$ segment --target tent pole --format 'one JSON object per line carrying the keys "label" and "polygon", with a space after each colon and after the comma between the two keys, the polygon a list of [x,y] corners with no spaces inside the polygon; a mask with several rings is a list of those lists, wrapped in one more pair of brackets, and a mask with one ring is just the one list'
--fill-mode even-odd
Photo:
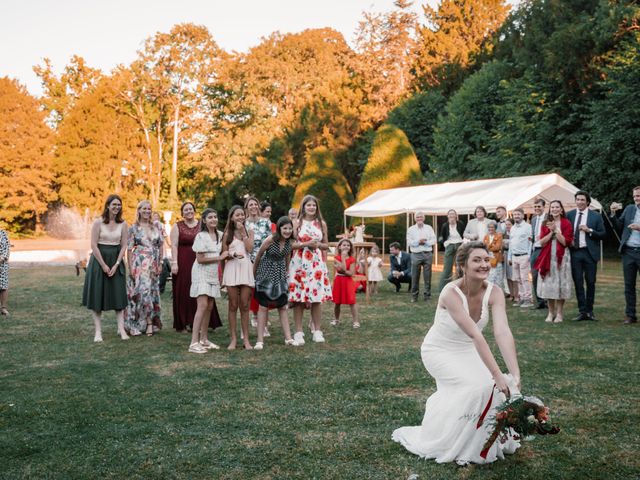
{"label": "tent pole", "polygon": [[436,242],[434,246],[435,256],[435,265],[439,264],[438,263],[438,253],[439,255],[438,246],[438,240],[437,242],[438,236],[438,230],[437,219],[436,215],[433,215],[433,221],[436,239]]}
{"label": "tent pole", "polygon": [[[410,213],[408,211],[406,214],[406,230],[410,229],[409,228],[409,217]],[[409,252],[408,243],[408,241],[405,234],[405,251]]]}
{"label": "tent pole", "polygon": [[345,214],[343,214],[344,224],[344,233],[348,232],[347,231],[347,218],[346,220],[347,215]]}
{"label": "tent pole", "polygon": [[384,258],[386,250],[385,249],[385,217],[382,217],[382,251],[381,253],[382,261],[384,264]]}

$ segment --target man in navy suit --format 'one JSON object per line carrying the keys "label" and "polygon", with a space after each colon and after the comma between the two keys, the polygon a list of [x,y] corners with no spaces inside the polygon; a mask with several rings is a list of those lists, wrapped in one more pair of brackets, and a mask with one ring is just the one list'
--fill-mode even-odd
{"label": "man in navy suit", "polygon": [[600,247],[600,241],[604,238],[606,233],[601,215],[587,207],[591,204],[591,196],[586,191],[577,191],[574,196],[577,208],[567,213],[567,219],[572,223],[574,232],[574,240],[571,246],[571,268],[579,310],[579,314],[574,320],[578,321],[591,320],[596,320],[593,313],[593,307],[594,303],[597,265],[601,258]]}
{"label": "man in navy suit", "polygon": [[401,283],[409,283],[409,291],[411,287],[411,260],[410,255],[406,252],[401,251],[400,245],[398,242],[394,242],[389,245],[390,251],[390,260],[391,270],[388,276],[388,281],[394,284],[396,288],[396,293],[400,292]]}
{"label": "man in navy suit", "polygon": [[620,247],[619,250],[622,255],[623,272],[625,293],[625,316],[624,324],[630,324],[637,323],[636,308],[636,279],[640,270],[640,186],[633,188],[633,196],[634,204],[627,206],[619,218],[615,213],[623,207],[619,203],[614,202],[611,206],[611,218],[616,228],[621,231]]}

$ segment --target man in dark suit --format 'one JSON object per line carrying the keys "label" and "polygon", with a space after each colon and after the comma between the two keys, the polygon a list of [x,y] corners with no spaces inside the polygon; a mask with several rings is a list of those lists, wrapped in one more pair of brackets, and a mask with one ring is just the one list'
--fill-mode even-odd
{"label": "man in dark suit", "polygon": [[577,191],[574,196],[577,208],[567,213],[567,219],[571,222],[574,232],[574,239],[571,247],[571,268],[579,310],[578,316],[574,319],[575,321],[596,320],[593,313],[597,267],[601,257],[600,248],[600,241],[604,238],[606,233],[601,215],[587,207],[591,204],[591,196],[586,191]]}
{"label": "man in dark suit", "polygon": [[625,316],[624,324],[630,324],[637,323],[636,308],[636,281],[640,268],[640,186],[633,188],[633,196],[634,204],[626,207],[619,218],[615,213],[623,207],[619,203],[614,202],[611,206],[611,218],[614,225],[617,229],[621,231],[620,246],[619,250],[622,255],[623,270],[625,294]]}
{"label": "man in dark suit", "polygon": [[409,291],[411,288],[411,260],[410,255],[406,252],[401,251],[400,245],[398,242],[394,242],[389,245],[390,253],[390,264],[391,268],[388,277],[388,281],[395,285],[397,294],[400,291],[401,283],[409,283]]}

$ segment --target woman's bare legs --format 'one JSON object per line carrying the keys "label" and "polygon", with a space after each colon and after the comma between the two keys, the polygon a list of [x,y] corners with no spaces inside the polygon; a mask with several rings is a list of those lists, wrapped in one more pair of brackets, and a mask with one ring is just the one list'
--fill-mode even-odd
{"label": "woman's bare legs", "polygon": [[267,318],[268,312],[268,308],[260,305],[257,313],[257,343],[264,343],[264,332],[266,325]]}
{"label": "woman's bare legs", "polygon": [[0,308],[7,309],[8,299],[8,289],[3,289],[5,290],[0,290]]}
{"label": "woman's bare legs", "polygon": [[559,323],[563,321],[565,300],[564,299],[560,299],[555,301],[556,305],[556,315],[554,321],[554,323]]}
{"label": "woman's bare legs", "polygon": [[201,321],[200,332],[200,342],[204,344],[209,344],[208,335],[208,326],[210,317],[212,311],[215,306],[215,299],[211,297],[207,297],[207,306]]}
{"label": "woman's bare legs", "polygon": [[192,328],[192,332],[191,345],[192,345],[204,339],[202,337],[201,326],[202,324],[208,309],[209,299],[208,295],[201,295],[197,297],[197,310],[195,314]]}
{"label": "woman's bare legs", "polygon": [[101,326],[102,312],[92,311],[92,316],[94,321],[95,331],[94,338],[94,342],[98,343],[103,341],[101,329]]}
{"label": "woman's bare legs", "polygon": [[286,306],[285,306],[278,309],[278,311],[285,339],[286,342],[292,340],[289,322],[288,314],[288,310]]}
{"label": "woman's bare legs", "polygon": [[352,324],[355,326],[359,326],[359,318],[358,313],[357,304],[353,304],[349,306],[351,311],[352,317]]}
{"label": "woman's bare legs", "polygon": [[296,304],[293,308],[294,314],[294,318],[295,332],[298,333],[303,333],[302,321],[303,313],[303,305],[301,304]]}
{"label": "woman's bare legs", "polygon": [[123,340],[127,340],[130,338],[129,337],[126,332],[124,325],[124,310],[117,310],[116,313],[117,326],[118,334],[119,334],[121,339]]}
{"label": "woman's bare legs", "polygon": [[319,302],[311,304],[311,317],[313,326],[316,331],[321,331],[321,324],[322,306],[323,305]]}
{"label": "woman's bare legs", "polygon": [[[249,317],[250,303],[253,290],[251,287],[242,285],[244,286],[240,286],[239,304],[241,320],[241,328],[244,336],[243,340],[244,348],[247,349],[252,349],[249,339]],[[261,333],[264,334],[264,327]]]}
{"label": "woman's bare legs", "polygon": [[235,350],[237,342],[237,311],[239,307],[240,299],[240,287],[234,286],[228,286],[227,288],[229,300],[228,303],[228,319],[230,334],[230,342],[228,348],[230,350]]}

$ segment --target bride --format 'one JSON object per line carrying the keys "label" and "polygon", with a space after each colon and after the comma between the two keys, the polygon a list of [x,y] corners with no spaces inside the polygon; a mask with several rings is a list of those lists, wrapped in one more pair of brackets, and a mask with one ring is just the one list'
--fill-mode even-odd
{"label": "bride", "polygon": [[[482,242],[474,241],[462,245],[457,252],[456,261],[459,279],[446,285],[440,295],[433,325],[427,334],[421,348],[421,356],[426,369],[436,381],[437,391],[428,398],[422,425],[398,428],[391,437],[415,455],[441,463],[455,461],[459,464],[476,463],[488,463],[504,458],[504,453],[513,453],[519,446],[519,441],[512,436],[495,442],[484,459],[479,455],[492,429],[491,421],[496,407],[512,394],[520,393],[520,374],[514,340],[508,325],[503,291],[487,281],[490,270],[490,255]],[[506,375],[502,373],[482,333],[489,320],[489,305],[492,311],[494,336],[510,374]]]}

